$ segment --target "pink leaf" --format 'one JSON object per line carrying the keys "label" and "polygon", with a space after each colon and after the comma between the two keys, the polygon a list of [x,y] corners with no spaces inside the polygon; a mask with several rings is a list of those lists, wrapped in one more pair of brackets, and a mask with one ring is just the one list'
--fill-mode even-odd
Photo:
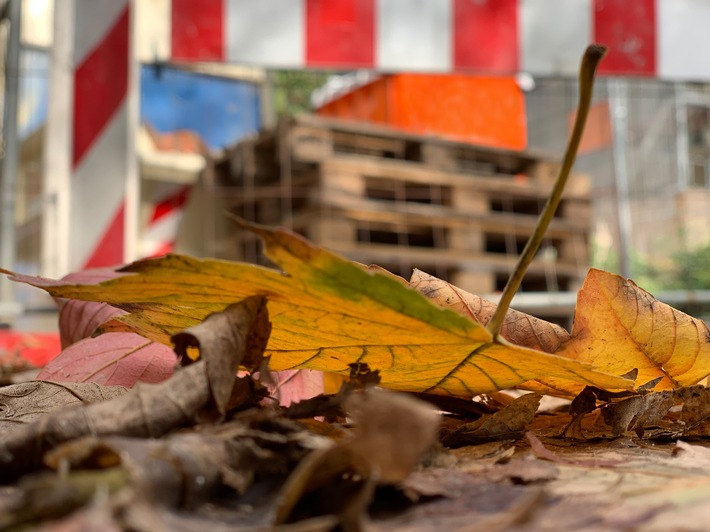
{"label": "pink leaf", "polygon": [[158,383],[171,376],[177,363],[177,357],[171,348],[148,340],[136,334],[130,333],[107,333],[95,338],[86,338],[70,346],[63,351],[42,370],[37,379],[64,382],[91,382],[103,385],[119,385],[131,387],[138,382]]}
{"label": "pink leaf", "polygon": [[286,371],[274,372],[272,375],[275,383],[271,391],[272,395],[279,399],[279,403],[283,406],[288,406],[293,403],[324,393],[324,388],[323,373],[319,371],[309,370],[284,370]]}
{"label": "pink leaf", "polygon": [[[90,337],[97,327],[115,317],[126,313],[121,310],[104,303],[80,301],[76,300],[57,300],[60,307],[59,326],[62,348],[66,348],[84,338]],[[124,275],[109,268],[99,268],[70,274],[64,277],[60,283],[96,284]]]}
{"label": "pink leaf", "polygon": [[125,312],[105,303],[89,302],[74,300],[69,300],[62,305],[59,316],[59,326],[62,348],[66,348],[82,339],[91,337],[97,327],[108,321],[114,317],[125,314]]}

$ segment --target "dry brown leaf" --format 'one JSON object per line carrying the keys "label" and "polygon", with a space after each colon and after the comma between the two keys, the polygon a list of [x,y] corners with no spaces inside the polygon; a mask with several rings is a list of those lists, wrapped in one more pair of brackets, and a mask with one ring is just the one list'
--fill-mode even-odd
{"label": "dry brown leaf", "polygon": [[208,379],[215,403],[221,415],[225,415],[239,367],[243,366],[251,370],[259,368],[262,363],[264,350],[268,341],[271,329],[265,298],[258,296],[253,296],[235,304],[228,306],[224,311],[212,314],[201,323],[173,336],[176,353],[186,359],[188,355],[188,348],[192,347],[199,348],[200,354],[205,362]]}
{"label": "dry brown leaf", "polygon": [[345,405],[346,410],[355,423],[354,440],[349,444],[351,449],[368,460],[372,472],[376,474],[378,482],[388,484],[395,484],[404,480],[419,461],[422,455],[432,446],[438,434],[440,415],[429,404],[406,395],[373,390],[366,393],[355,394],[347,398]]}
{"label": "dry brown leaf", "polygon": [[436,439],[440,416],[427,403],[402,394],[370,390],[350,397],[347,402],[356,426],[352,439],[340,442],[327,449],[315,452],[302,461],[288,479],[282,489],[276,504],[274,523],[281,524],[326,513],[338,515],[342,528],[354,530],[361,526],[376,483],[397,483],[403,481]]}
{"label": "dry brown leaf", "polygon": [[474,422],[464,424],[452,432],[442,434],[442,443],[448,447],[459,447],[493,440],[508,439],[516,439],[521,437],[529,424],[533,419],[541,398],[539,394],[532,393],[523,395],[514,400],[511,404],[494,414],[482,417]]}
{"label": "dry brown leaf", "polygon": [[[195,419],[211,399],[221,408],[226,409],[236,389],[236,396],[247,401],[255,398],[248,380],[238,380],[233,365],[240,363],[231,357],[226,367],[219,361],[213,364],[213,371],[221,367],[225,373],[213,377],[219,380],[216,387],[207,374],[206,361],[202,360],[175,373],[170,379],[158,384],[139,384],[123,395],[111,400],[72,408],[44,416],[11,432],[0,432],[0,479],[9,478],[36,468],[45,452],[59,444],[89,435],[100,436],[116,435],[150,437],[158,437]],[[265,307],[262,298],[250,298],[241,303],[242,311],[231,310],[223,326],[228,328],[214,338],[209,339],[203,347],[205,359],[213,361],[214,354],[222,353],[224,344],[237,351],[229,355],[240,360],[247,354],[257,360],[265,343],[263,336],[265,315]],[[238,324],[233,320],[237,314],[243,322]],[[188,343],[191,338],[187,337],[183,340]]]}
{"label": "dry brown leaf", "polygon": [[118,397],[126,393],[128,389],[121,386],[102,386],[91,383],[59,383],[43,381],[32,381],[24,383],[11,385],[0,388],[0,434],[6,434],[13,430],[36,421],[47,413],[77,405],[95,403]]}

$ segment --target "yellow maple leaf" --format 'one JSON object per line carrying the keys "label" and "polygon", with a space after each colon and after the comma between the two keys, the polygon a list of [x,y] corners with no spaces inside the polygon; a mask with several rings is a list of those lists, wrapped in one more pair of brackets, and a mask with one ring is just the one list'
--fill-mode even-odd
{"label": "yellow maple leaf", "polygon": [[266,295],[273,328],[266,352],[273,370],[308,368],[328,372],[347,373],[349,363],[363,362],[380,371],[383,386],[392,389],[467,397],[510,387],[545,375],[610,389],[629,388],[632,383],[619,377],[599,372],[580,362],[495,340],[483,326],[452,311],[441,308],[391,276],[369,270],[314,245],[295,234],[240,222],[264,239],[267,255],[287,273],[243,263],[198,259],[176,255],[133,263],[121,271],[133,273],[98,285],[67,285],[25,277],[17,278],[44,288],[54,296],[107,302],[131,313],[119,318],[121,325],[152,339],[166,343],[171,335],[200,321],[210,314],[251,295]]}

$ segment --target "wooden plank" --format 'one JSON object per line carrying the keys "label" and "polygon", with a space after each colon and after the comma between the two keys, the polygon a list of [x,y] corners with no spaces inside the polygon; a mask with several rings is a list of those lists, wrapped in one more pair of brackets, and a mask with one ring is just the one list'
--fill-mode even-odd
{"label": "wooden plank", "polygon": [[[465,209],[469,212],[476,215],[481,218],[485,217],[490,211],[490,205],[488,199],[478,191],[459,187],[452,195],[452,205],[454,209]],[[484,251],[486,244],[485,232],[472,230],[469,226],[463,228],[452,228],[449,233],[448,244],[449,248],[476,251]]]}
{"label": "wooden plank", "polygon": [[449,282],[457,287],[474,294],[489,294],[495,292],[496,288],[496,277],[495,273],[488,272],[472,271],[464,269],[453,273],[450,278]]}
{"label": "wooden plank", "polygon": [[[538,199],[547,199],[551,186],[533,184],[529,182],[518,182],[510,176],[497,175],[486,176],[449,172],[434,169],[408,161],[385,160],[355,155],[336,155],[322,162],[323,173],[334,172],[346,172],[350,174],[357,174],[374,179],[391,179],[415,183],[434,184],[448,186],[464,187],[484,192],[490,195]],[[568,198],[576,197],[570,194]]]}
{"label": "wooden plank", "polygon": [[421,149],[421,159],[424,164],[443,170],[454,171],[459,170],[460,166],[452,150],[446,146],[436,143],[427,142],[422,144]]}
{"label": "wooden plank", "polygon": [[[517,256],[504,254],[481,253],[447,249],[429,248],[420,248],[380,244],[342,243],[329,248],[336,252],[363,263],[377,263],[382,264],[403,261],[407,261],[415,265],[430,265],[437,264],[464,268],[468,271],[493,272],[507,274],[517,261]],[[567,261],[561,261],[555,262],[555,270],[558,276],[571,277],[579,277],[580,269],[577,264]],[[528,271],[532,274],[544,275],[546,271],[546,266],[541,260],[534,260]]]}
{"label": "wooden plank", "polygon": [[331,156],[333,152],[333,135],[331,131],[314,127],[299,126],[290,128],[287,133],[288,140],[293,156],[297,160],[313,162],[321,161]]}
{"label": "wooden plank", "polygon": [[325,117],[317,115],[309,115],[303,114],[294,118],[292,123],[339,131],[343,131],[361,134],[386,137],[392,137],[410,142],[419,142],[436,143],[465,150],[472,156],[487,157],[508,157],[520,164],[527,164],[539,160],[549,160],[554,161],[555,157],[547,153],[531,150],[519,151],[501,148],[473,145],[468,143],[405,132],[380,124],[369,123]]}
{"label": "wooden plank", "polygon": [[[299,213],[299,217],[316,218],[320,216],[323,209],[327,209],[331,215],[345,217],[367,222],[424,224],[454,229],[468,229],[473,231],[530,236],[537,221],[537,216],[523,214],[492,212],[477,214],[444,206],[413,203],[379,201],[339,195],[330,195],[327,202],[323,206],[313,205]],[[563,239],[580,235],[585,236],[589,231],[589,226],[572,219],[553,218],[547,233],[548,238]]]}
{"label": "wooden plank", "polygon": [[401,139],[357,134],[349,132],[333,131],[332,135],[333,149],[334,152],[342,152],[372,154],[380,156],[391,155],[397,158],[404,158],[405,145],[405,141]]}
{"label": "wooden plank", "polygon": [[577,236],[561,241],[558,246],[558,257],[564,260],[586,265],[589,264],[589,250],[588,239],[581,235],[577,235]]}

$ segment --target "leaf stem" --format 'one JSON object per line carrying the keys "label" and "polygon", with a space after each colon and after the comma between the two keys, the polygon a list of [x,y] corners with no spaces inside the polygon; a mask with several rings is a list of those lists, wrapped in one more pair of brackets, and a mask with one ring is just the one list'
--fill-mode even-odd
{"label": "leaf stem", "polygon": [[493,316],[487,325],[487,329],[496,340],[513,297],[517,291],[528,268],[535,256],[558,206],[567,181],[574,163],[585,126],[591,102],[595,72],[600,62],[606,53],[607,49],[604,45],[593,44],[588,46],[582,59],[579,75],[579,105],[572,132],[570,136],[559,173],[551,193],[543,210],[534,231],[523,250],[513,271],[504,289],[499,303]]}

